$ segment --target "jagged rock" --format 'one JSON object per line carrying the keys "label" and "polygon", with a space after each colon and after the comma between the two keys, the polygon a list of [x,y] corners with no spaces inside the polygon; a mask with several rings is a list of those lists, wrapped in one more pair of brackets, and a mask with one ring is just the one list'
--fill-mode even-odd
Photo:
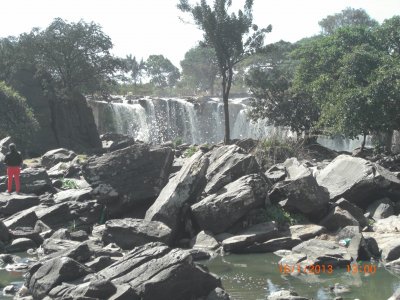
{"label": "jagged rock", "polygon": [[260,168],[254,156],[250,154],[245,153],[245,151],[236,145],[228,145],[213,149],[210,153],[210,164],[208,168],[206,176],[207,180],[207,184],[204,190],[205,193],[209,195],[215,193],[227,184],[232,182],[245,175],[259,172]]}
{"label": "jagged rock", "polygon": [[288,180],[294,180],[299,178],[306,177],[313,174],[312,173],[311,171],[304,163],[300,163],[297,159],[298,158],[292,158],[286,159],[283,165],[286,171]]}
{"label": "jagged rock", "polygon": [[19,195],[15,194],[7,195],[0,194],[0,213],[6,216],[8,216],[13,215],[13,214],[37,205],[39,204],[39,199],[37,196],[31,195]]}
{"label": "jagged rock", "polygon": [[61,228],[57,230],[50,236],[50,239],[70,240],[71,240],[71,236],[69,230],[65,228]]}
{"label": "jagged rock", "polygon": [[109,298],[108,300],[140,300],[140,298],[130,286],[129,284],[119,284],[121,285],[116,285],[117,289],[116,293],[110,297]]}
{"label": "jagged rock", "polygon": [[51,150],[46,152],[41,158],[41,164],[47,169],[49,169],[57,164],[61,162],[69,162],[71,161],[77,156],[75,152],[69,150],[64,148],[59,148],[57,149]]}
{"label": "jagged rock", "polygon": [[318,265],[332,265],[333,267],[338,266],[344,266],[350,262],[350,258],[347,252],[346,248],[342,247],[336,243],[332,241],[323,240],[315,239],[310,239],[312,240],[305,241],[299,244],[292,249],[292,254],[298,254],[305,255],[308,260],[312,262],[311,264]]}
{"label": "jagged rock", "polygon": [[269,194],[269,198],[272,203],[279,203],[286,210],[301,213],[310,219],[316,221],[320,219],[325,215],[328,208],[329,199],[329,195],[326,190],[318,185],[315,179],[309,171],[310,170],[303,170],[301,167],[300,170],[292,170],[292,179],[287,180],[277,183]]}
{"label": "jagged rock", "polygon": [[38,218],[35,212],[35,210],[38,208],[35,206],[17,213],[11,216],[4,220],[4,223],[8,229],[14,229],[18,227],[27,227],[31,226],[37,222]]}
{"label": "jagged rock", "polygon": [[87,200],[83,202],[73,202],[75,201],[66,202],[69,207],[70,214],[75,221],[80,225],[87,225],[91,226],[98,222],[105,222],[102,220],[103,210],[106,215],[106,210],[103,205],[99,204],[97,200]]}
{"label": "jagged rock", "polygon": [[241,218],[245,215],[252,209],[263,205],[266,195],[268,186],[264,179],[258,175],[253,174],[251,175],[246,175],[227,185],[217,193],[209,196],[197,203],[191,206],[191,209],[194,217],[200,228],[211,231],[213,234],[224,232],[233,225]]}
{"label": "jagged rock", "polygon": [[297,245],[301,243],[301,241],[299,238],[285,237],[278,237],[280,238],[276,238],[270,239],[264,242],[256,242],[252,245],[246,247],[240,250],[241,253],[258,253],[273,252],[279,250],[285,249],[287,250],[291,249]]}
{"label": "jagged rock", "polygon": [[[65,240],[53,239],[47,239],[42,246],[45,252],[46,253],[50,253],[46,255],[45,259],[48,260],[59,257],[68,257],[82,263],[87,262],[90,258],[92,254],[92,251],[89,246],[87,242],[77,243],[73,243],[75,244],[69,243],[70,244],[59,242],[61,241],[65,242]],[[60,250],[55,250],[58,248]]]}
{"label": "jagged rock", "polygon": [[152,206],[148,210],[146,213],[145,219],[151,221],[160,221],[170,227],[172,232],[172,236],[176,235],[178,228],[182,228],[182,207],[187,203],[194,202],[204,187],[205,183],[205,176],[209,162],[208,157],[204,155],[200,150],[187,160],[182,168],[168,183],[162,190],[160,194]]}
{"label": "jagged rock", "polygon": [[292,238],[298,238],[304,241],[308,240],[326,232],[326,228],[323,226],[318,225],[314,224],[301,224],[297,225],[293,225],[289,227],[290,235],[291,233]]}
{"label": "jagged rock", "polygon": [[214,250],[218,248],[219,244],[215,238],[209,232],[201,231],[197,236],[192,239],[191,244],[190,246],[194,249],[209,250]]}
{"label": "jagged rock", "polygon": [[333,231],[344,227],[350,225],[361,226],[358,222],[348,211],[343,209],[338,206],[334,207],[333,207],[329,214],[322,220],[321,219],[320,225],[321,225],[327,228],[328,230]]}
{"label": "jagged rock", "polygon": [[278,230],[277,225],[273,222],[264,222],[266,223],[261,223],[250,227],[240,232],[236,235],[225,239],[221,242],[225,251],[234,252],[240,251],[242,249],[256,242],[263,242],[278,236]]}
{"label": "jagged rock", "polygon": [[97,273],[90,281],[108,278],[116,285],[125,284],[129,284],[142,300],[183,300],[202,297],[206,297],[209,293],[217,287],[221,286],[221,281],[208,273],[204,271],[193,263],[190,254],[186,251],[179,249],[172,249],[160,243],[150,243],[143,246],[137,247],[119,261]]}
{"label": "jagged rock", "polygon": [[383,219],[388,217],[394,215],[394,205],[392,201],[388,198],[384,198],[374,202],[369,205],[366,211],[367,211],[374,220]]}
{"label": "jagged rock", "polygon": [[343,198],[341,198],[334,203],[343,210],[347,211],[350,215],[356,219],[360,226],[361,227],[363,228],[368,225],[368,220],[364,215],[363,211],[360,208]]}
{"label": "jagged rock", "polygon": [[46,224],[50,226],[63,225],[67,224],[68,222],[72,220],[72,216],[71,216],[68,203],[60,203],[49,207],[42,206],[38,206],[35,212],[39,220],[43,221]]}
{"label": "jagged rock", "polygon": [[96,272],[97,272],[109,266],[115,262],[117,261],[108,256],[99,256],[101,257],[97,257],[93,260],[85,264],[88,267]]}
{"label": "jagged rock", "polygon": [[365,207],[373,201],[380,198],[385,195],[398,194],[400,190],[400,180],[391,172],[378,165],[361,158],[352,157],[347,155],[340,155],[335,159],[317,175],[317,180],[320,185],[327,188],[329,192],[331,200],[335,200],[343,197],[349,201],[363,207]]}
{"label": "jagged rock", "polygon": [[88,299],[86,298],[95,299],[107,299],[114,294],[117,290],[116,286],[110,281],[105,279],[106,280],[102,280],[91,282],[87,282],[77,285],[69,285],[65,284],[58,286],[54,288],[49,292],[49,296],[53,299]]}
{"label": "jagged rock", "polygon": [[171,229],[161,222],[155,221],[149,221],[141,219],[136,219],[127,218],[123,219],[108,220],[105,224],[105,229],[102,235],[103,242],[108,243],[115,243],[123,249],[133,249],[134,247],[143,245],[150,242],[160,241],[167,244],[170,243],[171,237]]}
{"label": "jagged rock", "polygon": [[11,244],[6,247],[6,251],[10,253],[21,252],[23,252],[31,248],[35,248],[37,247],[36,243],[32,240],[28,238],[18,238],[14,240],[13,240]]}
{"label": "jagged rock", "polygon": [[135,142],[133,137],[131,136],[121,134],[117,133],[105,133],[100,136],[102,143],[103,148],[109,151],[110,152],[125,148],[130,146],[134,144]]}
{"label": "jagged rock", "polygon": [[77,231],[72,231],[70,234],[70,239],[75,241],[79,241],[82,242],[88,240],[89,236],[84,230],[75,230]]}
{"label": "jagged rock", "polygon": [[35,245],[39,245],[43,243],[43,239],[37,231],[30,227],[17,227],[16,229],[12,230],[10,230],[10,235],[12,239],[24,238],[28,238],[32,240],[37,244]]}
{"label": "jagged rock", "polygon": [[392,261],[400,258],[400,233],[386,233],[366,232],[362,234],[369,238],[373,238],[377,243],[381,255],[381,259],[386,262]]}
{"label": "jagged rock", "polygon": [[127,207],[148,203],[156,198],[168,180],[174,155],[172,148],[167,148],[151,147],[146,144],[136,144],[129,147],[109,153],[105,154],[100,157],[90,157],[82,169],[83,175],[88,183],[89,183],[95,188],[103,184],[107,185],[119,195],[119,202],[115,201],[111,198],[106,204],[112,206],[118,206],[121,212],[126,210]]}
{"label": "jagged rock", "polygon": [[90,269],[76,261],[70,258],[66,257],[62,257],[60,258],[56,258],[45,262],[36,270],[30,270],[30,275],[31,275],[28,281],[28,287],[33,296],[37,299],[41,299],[45,297],[51,289],[60,284],[64,282],[72,281],[87,275],[87,274],[92,273]]}
{"label": "jagged rock", "polygon": [[285,166],[284,168],[283,164],[276,164],[267,170],[265,173],[266,178],[271,181],[272,184],[276,183],[285,179],[286,177],[287,176]]}

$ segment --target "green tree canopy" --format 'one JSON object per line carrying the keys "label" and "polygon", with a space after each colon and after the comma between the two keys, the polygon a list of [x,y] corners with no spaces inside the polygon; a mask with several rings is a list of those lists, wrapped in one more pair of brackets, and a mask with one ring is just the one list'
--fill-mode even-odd
{"label": "green tree canopy", "polygon": [[192,48],[185,54],[184,60],[181,61],[182,73],[182,78],[181,83],[186,86],[190,88],[194,93],[201,92],[207,92],[213,95],[214,93],[214,87],[215,81],[217,77],[218,72],[218,68],[216,60],[215,52],[213,48],[212,48],[199,45]]}
{"label": "green tree canopy", "polygon": [[2,137],[11,136],[20,144],[26,146],[30,141],[26,139],[36,130],[38,129],[38,123],[32,111],[27,104],[25,98],[21,97],[17,92],[7,85],[4,81],[0,81],[0,136]]}
{"label": "green tree canopy", "polygon": [[140,61],[137,61],[136,57],[131,55],[128,55],[124,61],[124,71],[128,72],[134,85],[136,85],[139,81],[140,83],[142,78],[146,67],[145,63],[142,58]]}
{"label": "green tree canopy", "polygon": [[151,83],[158,87],[173,87],[177,82],[180,77],[180,73],[178,68],[174,66],[170,60],[162,55],[150,55],[145,64],[146,66],[146,71],[147,75],[150,79]]}
{"label": "green tree canopy", "polygon": [[178,6],[181,11],[189,13],[198,27],[203,31],[204,44],[212,47],[215,51],[219,72],[222,79],[222,98],[224,105],[225,127],[225,143],[229,144],[230,140],[229,111],[228,106],[229,95],[232,83],[234,71],[234,66],[244,59],[248,56],[253,54],[263,45],[265,33],[270,32],[272,28],[271,26],[260,30],[257,25],[253,24],[253,18],[252,14],[253,0],[246,0],[244,6],[244,10],[239,10],[237,14],[229,12],[232,0],[215,0],[212,7],[208,5],[206,0],[201,0],[201,2],[191,6],[188,0],[180,0]]}
{"label": "green tree canopy", "polygon": [[333,15],[330,15],[318,22],[320,26],[323,34],[332,34],[338,29],[347,26],[353,26],[357,25],[370,27],[377,26],[378,22],[369,16],[364,9],[356,9],[348,7],[340,12]]}

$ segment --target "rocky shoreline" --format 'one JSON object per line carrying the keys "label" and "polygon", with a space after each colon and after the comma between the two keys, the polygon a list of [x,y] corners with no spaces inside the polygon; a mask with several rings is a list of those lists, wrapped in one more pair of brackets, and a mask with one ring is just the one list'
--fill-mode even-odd
{"label": "rocky shoreline", "polygon": [[[252,253],[275,252],[282,257],[280,264],[293,267],[286,275],[309,276],[301,270],[309,270],[313,266],[344,267],[360,260],[380,260],[389,268],[400,268],[400,182],[398,170],[393,167],[400,162],[400,158],[366,159],[349,155],[334,154],[335,158],[308,161],[292,158],[264,170],[250,150],[255,141],[247,140],[231,145],[176,146],[171,143],[155,146],[134,141],[126,136],[106,135],[102,137],[104,148],[96,155],[82,157],[67,149],[56,149],[48,152],[39,159],[30,161],[21,174],[22,194],[0,194],[0,243],[3,262],[27,271],[25,285],[19,291],[7,286],[8,293],[15,293],[14,299],[151,299],[198,300],[231,299],[222,287],[221,280],[194,261],[228,253]],[[26,251],[33,256],[26,265],[16,264],[13,253]],[[268,299],[306,299],[288,291],[269,295]],[[282,214],[301,217],[293,225],[278,218]],[[0,142],[0,148],[4,150],[11,141],[8,137]],[[5,176],[0,181],[0,191],[5,192]]]}

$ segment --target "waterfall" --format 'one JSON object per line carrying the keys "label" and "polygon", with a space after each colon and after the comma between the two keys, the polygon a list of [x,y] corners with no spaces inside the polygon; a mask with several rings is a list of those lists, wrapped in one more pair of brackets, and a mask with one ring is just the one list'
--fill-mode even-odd
{"label": "waterfall", "polygon": [[[224,137],[224,112],[222,100],[215,98],[205,98],[197,100],[189,100],[177,98],[157,98],[145,97],[133,100],[128,100],[120,96],[118,101],[111,102],[88,100],[88,104],[92,109],[99,133],[113,132],[130,135],[135,139],[156,144],[180,139],[184,142],[192,144],[215,143],[223,141]],[[293,134],[288,130],[268,125],[266,119],[255,122],[250,121],[247,115],[248,107],[246,97],[230,100],[229,107],[231,138],[235,139],[250,138],[258,139],[274,135],[286,137]],[[361,145],[361,139],[349,140],[350,139],[319,137],[318,142],[327,147],[339,151],[350,151]],[[367,146],[371,145],[371,139],[367,139]]]}

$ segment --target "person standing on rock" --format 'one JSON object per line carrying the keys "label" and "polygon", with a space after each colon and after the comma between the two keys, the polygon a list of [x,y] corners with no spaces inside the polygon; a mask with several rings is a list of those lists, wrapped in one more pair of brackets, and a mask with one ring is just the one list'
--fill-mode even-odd
{"label": "person standing on rock", "polygon": [[21,154],[17,151],[16,146],[13,142],[9,146],[9,151],[6,155],[4,161],[7,166],[8,186],[8,193],[11,193],[12,189],[12,183],[13,177],[15,181],[16,191],[17,195],[20,191],[20,173],[21,167],[23,160]]}

